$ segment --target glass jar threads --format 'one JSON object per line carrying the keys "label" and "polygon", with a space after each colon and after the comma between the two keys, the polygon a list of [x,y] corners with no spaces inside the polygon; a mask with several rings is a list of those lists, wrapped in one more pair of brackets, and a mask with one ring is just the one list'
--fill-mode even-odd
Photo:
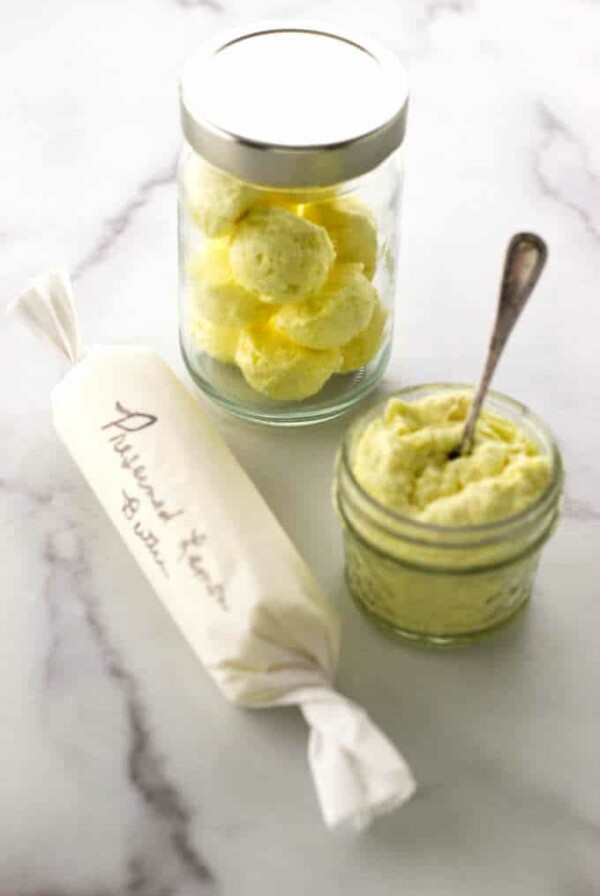
{"label": "glass jar threads", "polygon": [[557,522],[563,477],[561,457],[556,444],[543,422],[518,402],[497,393],[489,393],[479,424],[474,451],[469,458],[448,459],[460,438],[472,394],[466,387],[442,384],[405,389],[370,410],[353,424],[344,440],[337,462],[333,494],[344,531],[347,585],[356,603],[377,623],[404,641],[435,647],[463,645],[504,625],[525,606],[531,593],[541,550]]}
{"label": "glass jar threads", "polygon": [[186,143],[180,165],[180,336],[184,360],[197,385],[219,404],[238,415],[261,422],[296,425],[332,418],[345,411],[379,382],[389,358],[396,280],[403,141],[407,106],[406,74],[392,55],[368,41],[308,24],[263,25],[231,34],[200,48],[187,62],[181,80],[181,110]]}

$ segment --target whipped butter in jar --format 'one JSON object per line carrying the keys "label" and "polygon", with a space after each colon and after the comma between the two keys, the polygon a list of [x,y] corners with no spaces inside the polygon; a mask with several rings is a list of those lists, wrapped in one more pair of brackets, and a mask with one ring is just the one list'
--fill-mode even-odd
{"label": "whipped butter in jar", "polygon": [[350,427],[338,457],[334,489],[335,500],[344,531],[348,588],[356,602],[374,621],[403,640],[432,647],[459,646],[502,627],[524,608],[531,593],[541,550],[558,520],[563,474],[560,453],[546,426],[524,406],[498,393],[489,393],[477,424],[473,450],[468,456],[452,457],[461,437],[473,394],[467,387],[443,384],[405,389],[371,409]]}
{"label": "whipped butter in jar", "polygon": [[378,384],[390,355],[397,264],[399,211],[403,173],[402,153],[407,107],[406,74],[392,54],[363,38],[308,24],[282,23],[233,32],[201,47],[186,63],[181,80],[181,113],[186,142],[180,165],[180,332],[183,357],[196,384],[220,405],[242,417],[273,424],[298,425],[336,417]]}

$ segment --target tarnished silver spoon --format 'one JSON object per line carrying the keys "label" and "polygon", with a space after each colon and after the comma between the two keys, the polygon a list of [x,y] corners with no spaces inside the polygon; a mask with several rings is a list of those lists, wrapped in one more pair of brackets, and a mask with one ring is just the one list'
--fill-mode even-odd
{"label": "tarnished silver spoon", "polygon": [[548,252],[545,242],[537,235],[530,233],[517,233],[510,241],[506,254],[496,318],[483,371],[481,375],[459,445],[450,455],[451,459],[470,453],[473,448],[475,429],[481,408],[497,365],[510,335],[538,280],[547,260]]}

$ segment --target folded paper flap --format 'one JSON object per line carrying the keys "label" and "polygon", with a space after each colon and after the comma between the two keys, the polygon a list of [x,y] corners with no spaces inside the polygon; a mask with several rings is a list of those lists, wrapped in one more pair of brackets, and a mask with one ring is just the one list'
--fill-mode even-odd
{"label": "folded paper flap", "polygon": [[71,283],[68,273],[61,269],[55,269],[39,277],[9,307],[9,312],[20,317],[28,328],[35,334],[51,344],[65,358],[74,364],[81,360],[84,353],[80,335]]}

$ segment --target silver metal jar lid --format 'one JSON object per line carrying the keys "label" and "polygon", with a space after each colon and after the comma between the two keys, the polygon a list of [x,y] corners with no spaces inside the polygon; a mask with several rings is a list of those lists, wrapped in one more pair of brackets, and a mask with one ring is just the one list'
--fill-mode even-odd
{"label": "silver metal jar lid", "polygon": [[375,168],[403,142],[408,100],[407,74],[393,54],[367,39],[311,23],[282,22],[262,24],[228,33],[203,45],[186,61],[179,86],[183,129],[189,144],[208,162],[246,181],[281,187],[322,186],[350,180]]}

